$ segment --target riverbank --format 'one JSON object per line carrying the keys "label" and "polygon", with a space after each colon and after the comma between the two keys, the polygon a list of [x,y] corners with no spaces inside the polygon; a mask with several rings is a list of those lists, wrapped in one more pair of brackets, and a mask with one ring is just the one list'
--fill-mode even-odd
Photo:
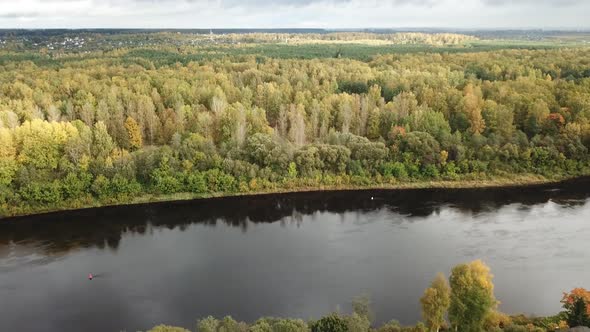
{"label": "riverbank", "polygon": [[[195,331],[218,331],[239,332],[248,330],[253,331],[264,329],[274,331],[281,330],[287,327],[293,332],[334,331],[342,331],[336,328],[321,330],[322,322],[330,322],[332,326],[340,326],[348,332],[425,332],[433,330],[432,323],[417,322],[417,324],[404,326],[396,320],[391,320],[386,323],[374,326],[368,316],[372,314],[371,309],[361,305],[357,311],[349,315],[344,315],[340,313],[333,313],[316,321],[306,321],[302,319],[290,318],[261,318],[252,323],[237,321],[230,316],[219,319],[210,316],[206,318],[198,320]],[[545,332],[570,331],[566,321],[568,316],[565,312],[550,317],[528,317],[522,314],[510,316],[500,312],[492,310],[480,324],[482,331],[499,332],[524,332],[528,331],[539,332]],[[194,330],[181,327],[161,324],[150,329],[146,332],[190,332]],[[450,331],[449,323],[443,320],[440,327],[440,331]],[[367,308],[366,312],[362,311]]]}
{"label": "riverbank", "polygon": [[404,190],[427,189],[474,189],[524,187],[557,184],[587,177],[589,175],[547,177],[533,174],[520,174],[511,176],[494,177],[478,180],[443,180],[421,181],[398,181],[382,182],[371,184],[348,183],[313,186],[306,185],[305,179],[294,179],[286,182],[279,186],[253,191],[233,192],[195,193],[185,192],[181,193],[167,194],[144,193],[131,197],[122,197],[100,201],[90,196],[81,198],[74,201],[66,201],[56,206],[1,206],[0,211],[0,220],[18,217],[45,214],[56,212],[106,207],[139,205],[144,204],[208,199],[213,198],[249,196],[307,192],[373,190]]}

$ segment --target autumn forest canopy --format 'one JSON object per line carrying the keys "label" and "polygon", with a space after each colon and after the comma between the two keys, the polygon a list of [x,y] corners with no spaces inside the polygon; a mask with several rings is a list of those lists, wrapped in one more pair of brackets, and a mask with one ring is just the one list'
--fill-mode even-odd
{"label": "autumn forest canopy", "polygon": [[393,34],[339,33],[331,35],[251,34],[200,35],[193,37],[171,33],[98,35],[87,32],[78,36],[24,36],[14,33],[0,35],[0,216],[70,207],[80,207],[133,201],[140,197],[195,197],[219,194],[290,190],[301,188],[387,186],[432,181],[474,181],[528,177],[554,179],[589,174],[590,122],[590,48],[575,44],[490,41],[460,34]]}

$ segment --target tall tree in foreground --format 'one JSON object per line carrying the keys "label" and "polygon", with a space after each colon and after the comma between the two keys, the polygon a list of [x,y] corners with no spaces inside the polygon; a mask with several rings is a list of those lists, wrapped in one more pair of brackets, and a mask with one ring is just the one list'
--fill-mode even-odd
{"label": "tall tree in foreground", "polygon": [[449,318],[453,327],[456,331],[473,332],[477,332],[481,331],[484,320],[486,316],[497,304],[493,291],[494,286],[492,282],[493,277],[488,266],[480,260],[477,260],[467,264],[460,264],[453,268],[450,278],[451,294],[449,312]]}
{"label": "tall tree in foreground", "polygon": [[438,332],[441,327],[445,322],[445,318],[444,316],[450,305],[450,288],[446,279],[442,273],[439,273],[432,282],[430,287],[425,290],[423,295],[420,300],[422,308],[422,315],[425,322],[430,331],[434,331]]}
{"label": "tall tree in foreground", "polygon": [[568,320],[567,321],[568,325],[572,327],[582,326],[586,326],[590,327],[590,291],[583,288],[576,288],[569,293],[565,293],[561,302],[563,304],[563,308],[566,309],[567,315]]}

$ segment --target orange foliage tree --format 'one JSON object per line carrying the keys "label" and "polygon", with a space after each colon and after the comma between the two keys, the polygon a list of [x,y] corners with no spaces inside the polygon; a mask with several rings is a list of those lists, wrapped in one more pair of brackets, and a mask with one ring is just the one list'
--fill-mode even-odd
{"label": "orange foliage tree", "polygon": [[564,295],[561,302],[563,306],[567,311],[568,315],[568,324],[573,327],[580,326],[590,326],[590,291],[583,288],[575,288],[569,293],[564,293]]}

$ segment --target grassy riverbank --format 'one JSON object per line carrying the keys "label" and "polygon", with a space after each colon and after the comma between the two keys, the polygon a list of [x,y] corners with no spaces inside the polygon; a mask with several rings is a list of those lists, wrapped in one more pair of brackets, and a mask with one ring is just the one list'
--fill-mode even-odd
{"label": "grassy riverbank", "polygon": [[258,190],[247,190],[232,192],[216,192],[200,193],[182,192],[171,194],[145,193],[100,199],[87,195],[74,200],[63,201],[54,205],[32,205],[10,206],[6,205],[0,206],[0,219],[5,218],[80,209],[123,205],[146,204],[151,203],[181,201],[222,197],[245,196],[302,192],[333,191],[364,190],[397,190],[420,189],[462,189],[512,187],[521,187],[557,183],[582,177],[587,175],[549,177],[531,174],[506,175],[501,177],[495,176],[489,177],[482,174],[477,179],[475,175],[463,180],[428,180],[400,181],[393,178],[386,178],[380,177],[371,181],[347,178],[336,179],[335,183],[328,183],[317,185],[309,185],[315,180],[306,178],[287,179],[280,183],[267,184],[267,186]]}
{"label": "grassy riverbank", "polygon": [[[402,326],[396,319],[380,325],[374,324],[375,316],[372,310],[370,299],[365,296],[355,298],[352,303],[352,312],[349,316],[336,312],[315,320],[305,321],[301,319],[283,318],[261,318],[253,323],[239,322],[228,316],[221,320],[210,316],[197,322],[195,331],[202,332],[340,332],[416,332],[439,331],[484,332],[554,332],[567,330],[571,326],[590,326],[590,321],[587,306],[590,301],[590,292],[582,288],[577,288],[564,295],[561,301],[564,310],[556,315],[547,317],[528,317],[524,315],[508,316],[497,309],[499,303],[494,294],[493,276],[489,267],[482,260],[477,260],[454,267],[448,279],[444,274],[440,273],[435,277],[420,299],[423,320],[412,326]],[[160,325],[153,328],[147,332],[191,332],[183,327]]]}

